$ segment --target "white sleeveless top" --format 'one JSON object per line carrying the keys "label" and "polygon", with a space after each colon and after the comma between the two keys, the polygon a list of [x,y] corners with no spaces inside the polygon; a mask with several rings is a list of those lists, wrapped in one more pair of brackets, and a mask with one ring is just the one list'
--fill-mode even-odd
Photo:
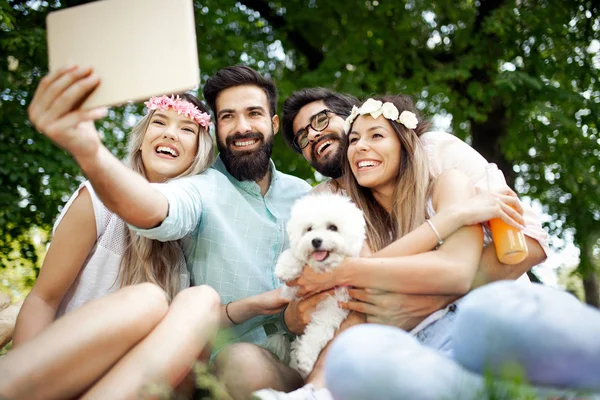
{"label": "white sleeveless top", "polygon": [[[105,207],[94,191],[90,183],[86,180],[68,200],[54,225],[53,234],[69,208],[78,195],[84,185],[90,194],[92,202],[96,225],[96,241],[85,261],[78,275],[62,300],[57,310],[56,318],[74,310],[91,300],[106,296],[119,288],[119,268],[125,248],[125,235],[127,227],[124,221]],[[182,250],[177,260],[173,260],[173,265],[179,267],[181,282],[181,289],[189,287],[190,279]]]}

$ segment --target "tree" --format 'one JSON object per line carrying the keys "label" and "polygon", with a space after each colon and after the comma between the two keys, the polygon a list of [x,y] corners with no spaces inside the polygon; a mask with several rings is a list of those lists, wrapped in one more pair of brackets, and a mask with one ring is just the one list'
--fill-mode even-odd
{"label": "tree", "polygon": [[[588,303],[598,305],[597,261],[600,209],[598,114],[600,93],[597,89],[600,63],[598,33],[600,26],[598,1],[586,0],[555,2],[544,0],[486,0],[457,2],[445,0],[391,2],[380,0],[301,0],[271,1],[194,0],[202,81],[224,65],[245,63],[275,78],[282,99],[301,87],[325,86],[362,97],[375,93],[402,92],[413,95],[424,113],[451,116],[453,133],[467,140],[490,161],[497,163],[521,194],[539,200],[552,219],[546,226],[556,236],[572,232],[582,255],[578,272],[583,278]],[[46,67],[43,19],[50,10],[62,6],[56,2],[9,1],[0,8],[0,48],[4,59],[18,60],[18,64],[0,63],[0,79],[5,89],[0,94],[0,141],[7,150],[0,155],[0,183],[4,189],[0,198],[8,207],[0,211],[0,247],[17,239],[26,250],[25,229],[32,225],[49,228],[57,206],[77,183],[78,170],[69,157],[34,132],[27,121],[25,107]],[[314,182],[314,172],[278,138],[275,145],[275,162],[279,168]],[[141,111],[135,107],[117,109],[101,124],[114,151],[121,151],[123,131],[115,130],[129,114]]]}
{"label": "tree", "polygon": [[280,36],[293,68],[283,70],[283,80],[294,82],[295,87],[322,85],[364,96],[372,93],[405,92],[418,97],[420,106],[429,113],[451,113],[453,133],[466,139],[489,160],[498,164],[512,184],[516,184],[521,194],[540,200],[553,219],[547,225],[552,233],[561,235],[568,230],[575,231],[575,242],[581,250],[581,262],[578,272],[583,276],[587,303],[599,306],[597,268],[590,258],[598,248],[597,242],[600,213],[598,176],[600,154],[597,121],[600,92],[596,89],[600,65],[597,36],[600,29],[599,3],[590,1],[573,1],[569,2],[488,0],[468,2],[431,1],[427,2],[339,1],[293,1],[279,2],[251,0],[242,2],[246,7],[259,11]]}

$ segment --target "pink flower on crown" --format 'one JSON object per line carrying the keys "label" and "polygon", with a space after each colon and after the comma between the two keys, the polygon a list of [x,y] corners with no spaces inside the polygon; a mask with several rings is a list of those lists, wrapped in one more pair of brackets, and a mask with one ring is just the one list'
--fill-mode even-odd
{"label": "pink flower on crown", "polygon": [[182,115],[194,121],[204,128],[208,128],[211,124],[211,119],[209,114],[201,111],[193,104],[182,99],[178,96],[171,95],[171,97],[165,95],[158,97],[153,97],[144,103],[149,111],[158,110],[164,111],[170,109],[174,111],[179,115]]}

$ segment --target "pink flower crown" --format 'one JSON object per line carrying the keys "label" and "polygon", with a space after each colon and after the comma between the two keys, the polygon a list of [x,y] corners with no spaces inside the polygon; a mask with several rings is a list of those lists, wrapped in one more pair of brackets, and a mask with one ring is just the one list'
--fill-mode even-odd
{"label": "pink flower crown", "polygon": [[211,119],[210,114],[200,111],[198,107],[193,104],[182,99],[178,96],[171,95],[171,97],[164,95],[159,97],[153,97],[144,103],[149,111],[156,110],[165,111],[169,109],[176,111],[178,115],[182,115],[194,121],[204,128],[208,128],[211,124]]}

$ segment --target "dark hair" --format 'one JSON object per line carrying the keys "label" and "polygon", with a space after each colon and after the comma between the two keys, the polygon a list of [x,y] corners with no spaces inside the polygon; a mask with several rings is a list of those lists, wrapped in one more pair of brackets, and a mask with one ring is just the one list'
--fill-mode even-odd
{"label": "dark hair", "polygon": [[282,120],[284,141],[295,151],[300,152],[293,143],[295,133],[293,129],[293,122],[302,107],[310,103],[317,101],[323,101],[330,110],[344,118],[350,115],[351,111],[353,105],[357,105],[360,101],[355,97],[350,95],[337,93],[325,88],[319,87],[303,89],[295,92],[283,102],[283,115]]}
{"label": "dark hair", "polygon": [[252,85],[261,88],[265,93],[268,99],[270,115],[272,116],[276,115],[277,98],[277,90],[273,81],[264,77],[252,68],[242,65],[236,65],[223,68],[216,72],[215,75],[208,79],[204,87],[203,93],[206,100],[213,113],[216,114],[216,98],[220,92],[229,88],[244,85]]}

